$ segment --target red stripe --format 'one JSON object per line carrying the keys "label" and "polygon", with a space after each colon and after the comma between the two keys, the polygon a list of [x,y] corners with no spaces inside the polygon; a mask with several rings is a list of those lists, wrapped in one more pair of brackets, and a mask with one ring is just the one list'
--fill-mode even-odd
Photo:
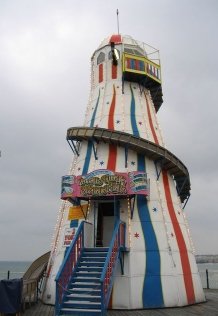
{"label": "red stripe", "polygon": [[116,79],[117,77],[117,66],[112,63],[112,79]]}
{"label": "red stripe", "polygon": [[[107,169],[114,171],[115,171],[116,165],[117,152],[117,148],[116,145],[110,144],[109,147],[109,156],[107,165]],[[110,108],[108,120],[108,129],[113,130],[114,130],[114,115],[116,99],[116,93],[115,86],[113,86],[113,96]]]}
{"label": "red stripe", "polygon": [[114,171],[115,171],[116,167],[117,150],[117,149],[116,145],[110,144],[109,147],[109,156],[108,160],[107,169]]}
{"label": "red stripe", "polygon": [[114,113],[115,109],[116,93],[115,87],[113,84],[113,96],[112,101],[110,107],[109,115],[108,120],[108,129],[110,129],[114,130]]}
{"label": "red stripe", "polygon": [[135,70],[139,70],[139,60],[135,59]]}
{"label": "red stripe", "polygon": [[117,43],[121,43],[121,35],[117,34],[119,35],[112,35],[110,39],[110,44],[112,42]]}
{"label": "red stripe", "polygon": [[99,67],[99,83],[103,81],[103,64],[100,64]]}
{"label": "red stripe", "polygon": [[151,130],[154,140],[155,143],[159,145],[159,142],[154,128],[152,119],[150,110],[146,94],[144,94],[145,96],[147,109],[148,115],[149,123]]}
{"label": "red stripe", "polygon": [[187,249],[183,235],[176,216],[172,200],[169,183],[167,172],[168,171],[164,170],[162,172],[165,193],[167,205],[172,224],[174,229],[175,234],[179,249],[182,267],[185,286],[187,296],[188,304],[192,304],[195,303],[195,297],[193,283],[190,264]]}
{"label": "red stripe", "polygon": [[127,68],[130,69],[131,69],[130,58],[126,58],[127,64]]}

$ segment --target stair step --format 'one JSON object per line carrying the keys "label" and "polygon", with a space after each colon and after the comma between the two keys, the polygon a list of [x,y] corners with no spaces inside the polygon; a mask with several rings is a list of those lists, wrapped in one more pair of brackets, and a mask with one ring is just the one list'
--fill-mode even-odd
{"label": "stair step", "polygon": [[83,255],[81,259],[80,258],[80,263],[86,261],[91,262],[89,261],[94,262],[92,261],[99,262],[104,262],[105,260],[105,258],[103,257],[99,257],[95,256],[91,257],[93,256],[87,256],[83,257]]}
{"label": "stair step", "polygon": [[74,288],[85,288],[100,289],[100,284],[101,286],[100,282],[95,282],[97,283],[91,282],[90,283],[84,282],[73,282],[75,283],[71,283],[70,286],[70,290]]}
{"label": "stair step", "polygon": [[102,257],[106,258],[107,254],[107,252],[96,252],[92,251],[94,252],[83,252],[82,257],[82,258],[87,257]]}
{"label": "stair step", "polygon": [[79,301],[96,302],[101,302],[101,295],[97,295],[83,294],[79,293],[81,294],[70,294],[66,296],[67,301],[68,300]]}
{"label": "stair step", "polygon": [[85,266],[89,267],[90,266],[99,267],[103,267],[104,266],[104,262],[103,261],[101,262],[93,262],[95,261],[91,262],[83,261],[85,262],[80,262],[79,267],[84,267]]}
{"label": "stair step", "polygon": [[101,302],[94,302],[86,301],[88,300],[82,301],[68,300],[63,303],[63,307],[70,308],[68,307],[72,308],[85,309],[85,308],[90,309],[100,309],[101,307]]}
{"label": "stair step", "polygon": [[103,267],[97,267],[93,266],[87,267],[81,266],[83,267],[79,266],[77,268],[77,272],[87,272],[85,271],[90,272],[99,272],[101,273],[103,269]]}
{"label": "stair step", "polygon": [[94,271],[89,272],[79,271],[80,272],[75,272],[76,277],[95,277],[100,278],[101,274],[101,272],[94,272],[96,271],[92,272]]}
{"label": "stair step", "polygon": [[82,284],[86,283],[89,284],[91,283],[96,284],[100,284],[100,276],[99,278],[97,277],[74,277],[73,279],[72,277],[71,284],[78,283],[84,283]]}
{"label": "stair step", "polygon": [[71,293],[73,294],[68,294],[67,297],[75,297],[76,298],[84,296],[82,297],[87,298],[99,298],[102,296],[98,295],[94,294],[96,295],[84,294],[80,295],[82,294],[77,294]]}
{"label": "stair step", "polygon": [[69,315],[80,316],[84,316],[91,315],[89,316],[101,315],[101,309],[82,309],[72,308],[74,309],[70,308],[62,308],[61,311],[61,315]]}
{"label": "stair step", "polygon": [[90,295],[95,295],[93,296],[100,295],[101,293],[101,292],[100,288],[94,289],[96,288],[77,288],[77,287],[72,289],[69,291],[73,294],[77,294],[82,295],[84,294],[87,295],[85,294]]}
{"label": "stair step", "polygon": [[102,252],[108,252],[109,248],[107,247],[98,247],[94,248],[84,248],[84,251],[88,251],[92,252],[92,251],[96,252],[96,251],[100,252],[104,251]]}

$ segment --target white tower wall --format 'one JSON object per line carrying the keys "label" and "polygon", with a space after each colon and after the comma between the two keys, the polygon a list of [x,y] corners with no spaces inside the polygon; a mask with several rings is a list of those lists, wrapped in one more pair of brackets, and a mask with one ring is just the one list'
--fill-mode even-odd
{"label": "white tower wall", "polygon": [[[122,275],[120,266],[117,267],[111,298],[110,307],[116,309],[134,309],[182,306],[199,302],[205,300],[195,259],[190,235],[181,201],[178,195],[173,175],[166,170],[161,170],[158,179],[155,164],[152,159],[129,148],[127,163],[126,162],[124,147],[114,145],[101,141],[96,144],[97,160],[89,142],[84,140],[80,142],[79,156],[75,155],[71,171],[74,176],[86,174],[99,169],[108,169],[114,172],[146,171],[150,187],[149,197],[136,196],[134,209],[130,206],[128,198],[120,200],[120,219],[126,223],[126,240],[129,251],[124,254],[124,275]],[[112,60],[108,58],[111,51],[111,44],[112,38],[105,39],[100,46],[94,53],[92,59],[91,88],[90,97],[85,118],[84,127],[103,128],[127,133],[148,140],[156,145],[165,147],[157,119],[155,107],[149,89],[143,88],[136,82],[123,81],[122,55],[126,44],[135,49],[140,48],[135,40],[126,36],[120,36],[120,41],[115,42],[115,48],[119,50],[120,58],[117,66],[113,66]],[[49,266],[49,273],[44,294],[44,302],[55,304],[55,288],[54,279],[63,259],[66,247],[63,246],[63,240],[66,228],[70,227],[71,223],[67,216],[69,204],[65,202],[65,206],[61,209]],[[94,225],[94,202],[90,200],[88,220]],[[105,54],[104,60],[98,64],[99,53]]]}

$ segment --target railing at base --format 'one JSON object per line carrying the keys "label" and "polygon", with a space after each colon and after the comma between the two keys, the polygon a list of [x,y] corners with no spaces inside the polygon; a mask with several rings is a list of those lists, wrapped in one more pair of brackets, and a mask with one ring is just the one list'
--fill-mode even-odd
{"label": "railing at base", "polygon": [[86,222],[82,221],[80,225],[74,238],[66,254],[55,280],[56,282],[56,292],[55,311],[55,315],[59,315],[59,314],[65,291],[67,288],[72,275],[72,273],[76,266],[81,255],[82,251],[84,247],[84,223]]}
{"label": "railing at base", "polygon": [[[204,289],[218,289],[218,270],[216,269],[217,263],[213,264],[212,265],[213,268],[210,269],[200,270],[199,271],[200,276],[202,285]],[[210,265],[210,264],[211,263],[207,264]],[[213,266],[215,266],[215,268],[214,268]]]}
{"label": "railing at base", "polygon": [[116,226],[113,234],[109,249],[107,256],[101,276],[100,280],[101,282],[101,305],[103,315],[105,313],[104,312],[107,308],[110,296],[113,283],[113,280],[116,264],[118,260],[120,255],[120,251],[125,249],[125,229],[126,227],[124,222],[119,221]]}

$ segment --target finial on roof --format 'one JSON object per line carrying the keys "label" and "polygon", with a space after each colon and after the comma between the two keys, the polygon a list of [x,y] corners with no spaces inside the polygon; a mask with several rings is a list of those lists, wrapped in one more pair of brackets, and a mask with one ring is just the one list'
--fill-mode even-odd
{"label": "finial on roof", "polygon": [[119,35],[119,10],[117,8],[117,23],[118,33]]}

